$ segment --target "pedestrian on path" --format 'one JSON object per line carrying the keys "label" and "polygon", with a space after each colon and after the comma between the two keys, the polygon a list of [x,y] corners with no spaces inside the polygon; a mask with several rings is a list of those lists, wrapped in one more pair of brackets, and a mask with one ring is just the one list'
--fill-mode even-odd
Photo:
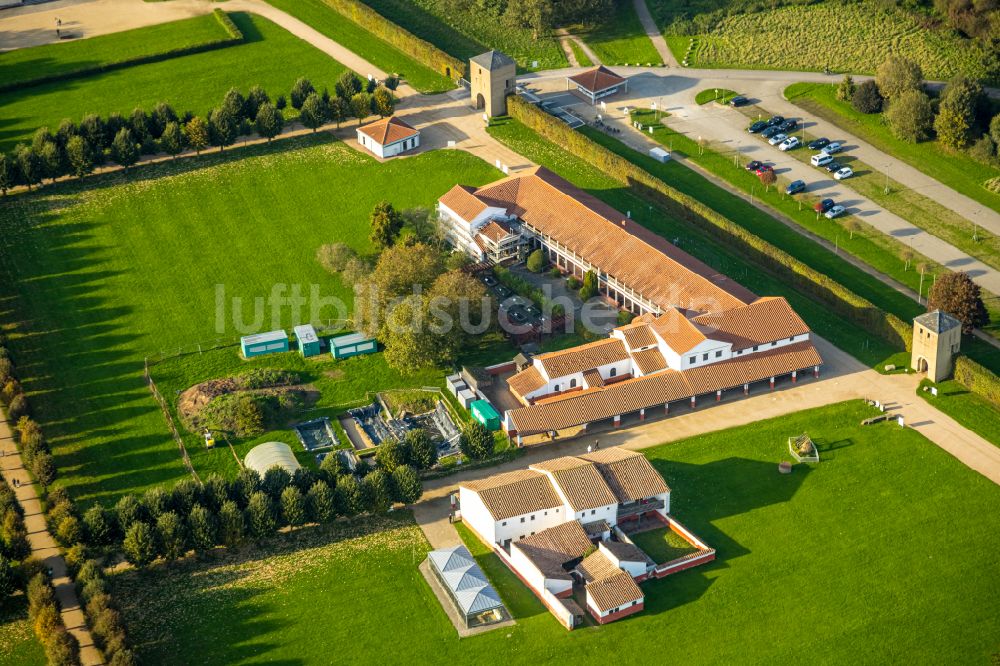
{"label": "pedestrian on path", "polygon": [[590,453],[592,452],[592,445],[589,445],[588,443],[587,452]]}
{"label": "pedestrian on path", "polygon": [[14,477],[13,481],[15,488],[19,488],[20,487],[20,483],[19,479],[15,478]]}
{"label": "pedestrian on path", "polygon": [[595,440],[595,450],[598,450],[600,446],[599,440]]}

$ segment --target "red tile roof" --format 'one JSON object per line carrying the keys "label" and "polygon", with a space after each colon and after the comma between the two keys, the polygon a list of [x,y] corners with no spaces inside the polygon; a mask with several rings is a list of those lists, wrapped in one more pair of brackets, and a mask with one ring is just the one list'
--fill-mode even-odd
{"label": "red tile roof", "polygon": [[394,116],[391,116],[367,125],[360,126],[358,130],[371,138],[378,144],[385,146],[419,134],[419,131],[408,124],[404,121]]}
{"label": "red tile roof", "polygon": [[649,325],[643,321],[639,321],[618,328],[630,350],[656,345],[656,340]]}
{"label": "red tile roof", "polygon": [[633,361],[643,375],[647,375],[667,368],[667,363],[664,357],[657,347],[647,349],[633,353]]}
{"label": "red tile roof", "polygon": [[570,77],[568,79],[592,93],[598,93],[602,91],[624,83],[626,79],[602,65],[595,68]]}
{"label": "red tile roof", "polygon": [[546,381],[534,365],[530,365],[524,370],[515,374],[507,379],[507,384],[510,390],[516,395],[521,398],[525,398],[528,394],[546,385]]}
{"label": "red tile roof", "polygon": [[481,213],[488,208],[488,205],[474,195],[474,188],[461,185],[456,185],[438,200],[439,202],[458,215],[467,222],[471,222],[475,218]]}
{"label": "red tile roof", "polygon": [[550,379],[561,377],[629,359],[629,356],[621,340],[614,338],[605,339],[564,350],[537,355],[535,358],[542,366]]}
{"label": "red tile roof", "polygon": [[483,226],[479,233],[488,238],[496,244],[512,234],[510,227],[504,222],[497,220],[490,220],[487,224]]}
{"label": "red tile roof", "polygon": [[733,351],[736,351],[767,343],[786,339],[809,332],[809,328],[783,297],[763,297],[749,304],[719,312],[708,313],[694,317],[694,321],[704,335],[711,339],[731,343]]}
{"label": "red tile roof", "polygon": [[661,316],[644,315],[643,320],[648,321],[656,332],[673,351],[679,354],[685,353],[706,340],[705,334],[683,314],[673,308],[668,308]]}

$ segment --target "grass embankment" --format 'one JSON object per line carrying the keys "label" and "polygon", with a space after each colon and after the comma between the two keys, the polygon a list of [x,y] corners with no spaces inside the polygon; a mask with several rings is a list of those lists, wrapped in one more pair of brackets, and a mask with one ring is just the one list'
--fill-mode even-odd
{"label": "grass embankment", "polygon": [[[179,113],[189,110],[200,115],[218,105],[227,90],[235,86],[245,91],[252,85],[259,84],[274,98],[288,93],[297,78],[306,75],[319,90],[326,86],[331,90],[346,67],[263,17],[235,11],[229,15],[244,35],[244,42],[227,48],[46,84],[0,94],[0,123],[3,127],[0,150],[8,151],[19,141],[28,140],[37,127],[48,126],[54,131],[63,117],[78,121],[89,112],[104,115],[117,111],[127,116],[135,108],[151,109],[157,102],[166,101]],[[134,48],[135,37],[126,32],[107,36],[106,48],[109,52],[119,45],[123,48]],[[185,29],[172,22],[166,34],[182,40]],[[294,109],[285,109],[286,117],[294,115]]]}
{"label": "grass embankment", "polygon": [[[696,142],[686,135],[663,124],[652,110],[639,110],[632,117],[654,131],[643,133],[671,150],[675,157],[695,164],[756,200],[765,204],[807,231],[834,244],[835,252],[827,250],[744,200],[725,191],[689,168],[675,162],[660,163],[629,148],[616,139],[591,128],[581,130],[589,137],[630,160],[684,192],[696,197],[731,220],[751,230],[757,235],[807,261],[853,291],[906,321],[926,308],[836,255],[842,252],[859,260],[916,292],[921,289],[926,298],[934,271],[945,270],[934,266],[924,275],[923,286],[917,265],[922,260],[918,257],[908,264],[901,258],[904,245],[857,219],[857,229],[850,229],[852,217],[829,220],[812,212],[812,205],[821,198],[807,193],[791,197],[784,194],[785,179],[779,176],[778,185],[765,192],[758,178],[733,161],[734,154],[721,154],[710,145],[700,152]],[[972,336],[965,336],[962,343],[963,352],[995,372],[1000,372],[1000,350]],[[988,298],[987,305],[994,320],[1000,319],[1000,305]],[[900,365],[901,361],[897,358],[890,362]]]}
{"label": "grass embankment", "polygon": [[[858,423],[875,412],[857,400],[697,437],[645,451],[672,488],[672,513],[719,552],[713,563],[642,584],[646,608],[632,618],[597,629],[566,632],[510,571],[459,525],[459,532],[517,620],[516,625],[468,639],[460,639],[416,567],[430,548],[406,511],[372,524],[370,519],[316,531],[306,530],[216,561],[182,563],[145,573],[127,572],[111,577],[112,592],[121,605],[130,638],[144,662],[217,663],[270,662],[329,663],[331,654],[358,653],[373,663],[398,662],[402,630],[408,663],[604,663],[624,645],[640,645],[652,636],[671,649],[672,660],[695,662],[887,662],[912,653],[933,662],[983,662],[995,650],[1000,624],[1000,582],[994,574],[1000,562],[1000,531],[994,507],[1000,502],[1000,489],[915,432],[887,423],[862,428]],[[805,431],[816,441],[823,461],[816,465],[797,465],[791,475],[779,475],[775,463],[787,458],[786,437]],[[822,617],[824,632],[801,632],[794,641],[778,641],[760,626],[785,626],[789,618]],[[947,543],[929,546],[929,534],[948,534]],[[727,640],[719,640],[718,619],[726,618]]]}
{"label": "grass embankment", "polygon": [[662,59],[644,29],[637,14],[632,0],[616,0],[613,4],[614,9],[606,19],[580,35],[605,65],[662,65]]}
{"label": "grass embankment", "polygon": [[494,123],[489,130],[493,136],[533,162],[543,165],[619,210],[631,213],[633,219],[678,245],[682,249],[760,295],[783,295],[815,332],[853,355],[867,365],[877,367],[888,362],[899,362],[898,350],[858,327],[847,323],[824,307],[775,278],[741,256],[718,243],[699,230],[679,221],[633,194],[619,182],[559,147],[543,139],[520,123],[505,119]]}
{"label": "grass embankment", "polygon": [[460,60],[465,60],[494,48],[502,51],[516,61],[520,69],[534,69],[531,62],[538,61],[538,69],[560,68],[569,65],[565,54],[554,35],[535,36],[530,28],[514,27],[496,15],[494,9],[477,3],[453,2],[446,0],[363,0],[367,5],[416,36],[427,41]]}
{"label": "grass embankment", "polygon": [[1000,168],[980,163],[963,153],[944,148],[936,139],[913,144],[896,138],[886,124],[882,114],[864,114],[856,111],[849,103],[836,99],[836,85],[828,84],[796,83],[785,89],[784,95],[788,100],[819,117],[855,135],[879,149],[909,164],[951,188],[994,210],[1000,211],[1000,194],[992,192],[983,186],[988,179],[1000,177]]}
{"label": "grass embankment", "polygon": [[[669,37],[696,31],[696,47],[689,62],[692,67],[823,71],[827,66],[834,71],[870,73],[891,54],[903,53],[921,65],[926,77],[943,81],[959,73],[980,79],[985,72],[982,62],[984,50],[976,41],[965,39],[948,30],[930,28],[920,22],[914,14],[873,0],[866,0],[846,7],[836,1],[743,12],[715,0],[699,0],[692,4],[661,0],[647,0],[652,12]],[[702,17],[709,20],[709,28],[703,32],[696,26]],[[822,35],[836,35],[835,47]],[[695,22],[684,27],[679,21],[693,18]],[[719,9],[729,15],[707,16]]]}
{"label": "grass embankment", "polygon": [[[299,321],[347,316],[330,305],[312,312],[314,284],[320,299],[340,298],[350,307],[351,291],[322,269],[314,257],[318,245],[342,240],[361,252],[369,252],[369,215],[375,203],[388,197],[397,208],[428,206],[457,182],[479,185],[497,178],[496,169],[461,151],[438,151],[382,164],[321,134],[145,167],[128,175],[114,174],[57,184],[34,194],[9,197],[0,205],[7,226],[0,240],[0,321],[21,326],[9,343],[37,417],[53,446],[63,481],[75,497],[113,501],[117,495],[180,478],[185,473],[158,409],[142,379],[143,358],[223,338],[232,342],[245,332],[288,327]],[[362,370],[331,378],[330,401],[354,400],[370,388],[390,388],[383,370],[365,366],[369,361],[351,359],[343,367]],[[296,288],[308,303],[295,314],[289,305],[273,308],[266,303],[276,285],[288,297]],[[196,367],[188,381],[160,386],[169,401],[177,390],[208,378]],[[182,363],[197,365],[205,356],[186,356]],[[165,366],[154,366],[154,377],[158,379]]]}
{"label": "grass embankment", "polygon": [[[939,410],[954,419],[963,426],[1000,447],[1000,410],[986,400],[971,391],[956,380],[947,380],[936,384],[924,379],[918,390],[918,395]],[[927,389],[931,386],[936,386],[939,395],[934,396]]]}
{"label": "grass embankment", "polygon": [[[972,222],[933,199],[890,178],[885,166],[874,166],[863,162],[852,154],[849,149],[834,156],[839,163],[852,168],[854,175],[845,182],[846,186],[892,213],[989,265],[1000,269],[1000,237],[974,226]],[[805,147],[786,151],[786,155],[807,165],[814,152]],[[768,110],[758,106],[748,106],[740,109],[748,118],[754,120],[772,115]],[[800,129],[793,133],[806,144],[818,136]],[[829,178],[825,170],[816,169],[815,173],[822,178]],[[758,135],[757,141],[766,141]],[[838,137],[827,137],[834,141]]]}
{"label": "grass embankment", "polygon": [[7,86],[98,67],[103,67],[187,48],[191,48],[229,38],[228,34],[216,17],[209,14],[187,19],[79,40],[18,49],[0,54],[0,85]]}
{"label": "grass embankment", "polygon": [[[270,4],[294,16],[351,51],[388,73],[400,74],[408,84],[420,92],[431,93],[451,90],[456,86],[451,80],[419,62],[342,15],[321,0],[269,0]],[[363,76],[367,76],[368,72],[359,72]]]}
{"label": "grass embankment", "polygon": [[718,102],[722,104],[727,104],[729,100],[740,94],[730,89],[705,89],[696,94],[695,100],[697,104],[702,105],[711,102]]}

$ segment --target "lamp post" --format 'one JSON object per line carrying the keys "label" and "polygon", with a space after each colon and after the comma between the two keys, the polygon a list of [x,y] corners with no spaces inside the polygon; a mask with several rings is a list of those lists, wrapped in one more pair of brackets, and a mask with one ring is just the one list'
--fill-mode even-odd
{"label": "lamp post", "polygon": [[886,164],[885,179],[884,194],[888,195],[890,190],[889,189],[889,171],[891,164]]}

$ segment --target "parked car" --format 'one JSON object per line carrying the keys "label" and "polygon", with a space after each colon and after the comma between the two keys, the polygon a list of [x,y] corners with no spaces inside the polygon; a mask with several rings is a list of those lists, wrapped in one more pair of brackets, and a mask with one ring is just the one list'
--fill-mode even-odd
{"label": "parked car", "polygon": [[835,205],[823,214],[828,219],[833,219],[843,214],[846,210],[844,206],[839,205]]}
{"label": "parked car", "polygon": [[762,138],[768,139],[779,132],[778,127],[776,126],[769,126],[761,132],[759,133]]}
{"label": "parked car", "polygon": [[795,129],[798,125],[798,121],[792,119],[788,119],[779,124],[780,130],[787,133],[788,132]]}
{"label": "parked car", "polygon": [[814,205],[814,210],[820,213],[824,213],[831,209],[835,204],[834,199],[827,198],[822,200]]}
{"label": "parked car", "polygon": [[819,153],[811,156],[810,160],[811,164],[815,167],[821,167],[833,161],[833,157],[824,153]]}
{"label": "parked car", "polygon": [[779,150],[784,151],[791,150],[798,147],[801,143],[798,137],[790,136],[783,141],[779,146]]}
{"label": "parked car", "polygon": [[769,138],[768,143],[773,146],[781,143],[787,138],[786,134],[780,132],[773,135]]}
{"label": "parked car", "polygon": [[854,175],[853,170],[849,167],[843,167],[834,173],[834,178],[837,180],[843,180],[849,178]]}
{"label": "parked car", "polygon": [[830,173],[835,173],[841,169],[842,169],[844,165],[835,160],[833,160],[825,165],[824,169]]}
{"label": "parked car", "polygon": [[770,126],[776,126],[781,124],[785,119],[783,116],[777,115],[768,119],[767,124]]}
{"label": "parked car", "polygon": [[815,139],[807,144],[809,149],[814,150],[819,150],[823,148],[829,144],[830,140],[824,137],[819,138]]}
{"label": "parked car", "polygon": [[764,163],[754,160],[750,162],[745,167],[747,171],[756,172],[757,170]]}
{"label": "parked car", "polygon": [[747,129],[748,133],[754,134],[760,132],[770,126],[764,121],[756,121],[750,125]]}
{"label": "parked car", "polygon": [[735,96],[730,100],[729,104],[733,107],[739,107],[744,106],[750,102],[746,97],[740,96]]}
{"label": "parked car", "polygon": [[753,172],[758,176],[765,172],[773,171],[773,166],[766,164],[762,164]]}
{"label": "parked car", "polygon": [[843,145],[838,142],[831,142],[821,149],[821,152],[831,155],[839,152],[843,149]]}
{"label": "parked car", "polygon": [[805,182],[802,180],[795,180],[789,184],[786,188],[785,193],[788,195],[792,195],[801,192],[805,190],[806,186]]}

